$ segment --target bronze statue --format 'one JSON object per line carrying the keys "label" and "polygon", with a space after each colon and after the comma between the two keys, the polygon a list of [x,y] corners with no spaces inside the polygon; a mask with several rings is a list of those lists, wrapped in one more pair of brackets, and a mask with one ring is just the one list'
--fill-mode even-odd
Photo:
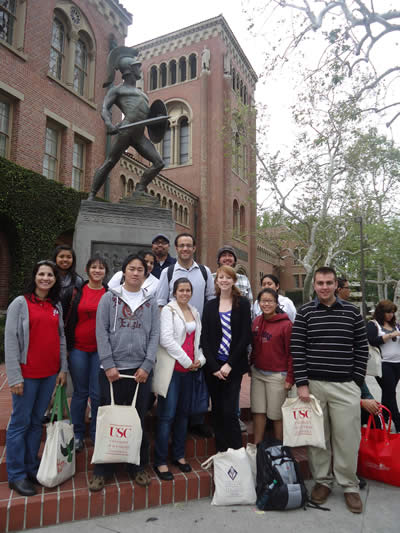
{"label": "bronze statue", "polygon": [[[153,165],[145,170],[135,191],[146,193],[147,186],[163,168],[165,164],[163,160],[153,144],[161,141],[165,133],[168,119],[165,106],[162,101],[156,100],[150,108],[147,95],[140,89],[136,87],[136,83],[141,77],[140,71],[141,63],[137,59],[138,51],[128,47],[117,47],[110,52],[107,60],[108,78],[102,87],[110,87],[115,77],[115,70],[120,70],[124,82],[117,86],[112,86],[105,96],[101,115],[107,128],[107,133],[117,137],[106,160],[95,172],[88,200],[93,200],[101,187],[105,182],[107,176],[119,160],[128,147],[132,146],[138,153]],[[123,121],[115,126],[112,123],[112,110],[113,105],[117,106],[124,115]],[[147,126],[150,139],[144,135],[144,127]]]}

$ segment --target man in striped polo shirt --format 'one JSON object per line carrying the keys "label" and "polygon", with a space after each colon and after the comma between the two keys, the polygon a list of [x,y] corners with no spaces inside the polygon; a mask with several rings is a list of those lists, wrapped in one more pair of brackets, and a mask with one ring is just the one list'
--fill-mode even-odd
{"label": "man in striped polo shirt", "polygon": [[334,478],[343,489],[346,504],[350,511],[356,513],[362,513],[362,504],[359,494],[359,481],[356,475],[358,450],[360,441],[360,388],[365,378],[368,355],[368,346],[365,325],[358,309],[353,305],[335,296],[337,285],[336,271],[328,267],[321,267],[314,273],[314,288],[317,296],[315,300],[302,306],[296,316],[292,332],[291,349],[295,379],[299,398],[308,403],[311,393],[320,401],[324,416],[326,450],[309,446],[308,451],[311,472],[316,483],[311,494],[311,501],[321,504],[326,501],[332,489]]}

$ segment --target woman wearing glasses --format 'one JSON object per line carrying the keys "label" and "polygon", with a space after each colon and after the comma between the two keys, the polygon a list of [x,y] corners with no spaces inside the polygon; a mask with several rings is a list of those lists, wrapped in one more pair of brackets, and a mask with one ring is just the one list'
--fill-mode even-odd
{"label": "woman wearing glasses", "polygon": [[283,429],[281,408],[294,382],[293,373],[293,364],[290,352],[290,343],[292,324],[286,313],[282,313],[278,303],[278,293],[270,288],[264,288],[259,294],[257,300],[262,313],[254,319],[252,326],[253,340],[253,348],[251,356],[251,409],[253,417],[255,445],[263,440],[266,423],[266,417],[273,421],[275,437],[279,440],[283,440]]}
{"label": "woman wearing glasses", "polygon": [[55,384],[65,384],[67,367],[66,344],[61,304],[59,302],[60,281],[56,264],[50,261],[40,261],[35,265],[30,282],[25,293],[14,300],[8,307],[5,331],[5,358],[8,381],[12,395],[12,413],[7,432],[7,467],[9,486],[23,496],[30,496],[37,493],[34,485],[39,464],[38,454],[42,432],[42,419],[51,397]]}

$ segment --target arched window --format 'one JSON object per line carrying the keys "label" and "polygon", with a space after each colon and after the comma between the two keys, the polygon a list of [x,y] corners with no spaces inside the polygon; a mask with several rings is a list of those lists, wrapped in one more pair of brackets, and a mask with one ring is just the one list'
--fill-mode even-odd
{"label": "arched window", "polygon": [[248,87],[244,86],[244,91],[243,102],[246,106],[248,102],[247,99],[248,101],[247,96],[247,88]]}
{"label": "arched window", "polygon": [[197,57],[194,53],[189,56],[189,65],[190,79],[192,79],[196,78],[197,74]]}
{"label": "arched window", "polygon": [[169,122],[168,126],[163,139],[162,144],[162,157],[164,161],[166,167],[170,166],[171,162],[171,127]]}
{"label": "arched window", "polygon": [[234,236],[238,236],[239,230],[239,206],[237,200],[234,200],[233,205],[233,234]]}
{"label": "arched window", "polygon": [[178,219],[178,206],[176,202],[174,202],[174,220],[177,221]]}
{"label": "arched window", "polygon": [[65,29],[63,24],[59,18],[55,17],[54,16],[52,30],[52,35],[50,53],[50,58],[49,69],[51,74],[58,79],[62,79],[64,57],[65,35]]}
{"label": "arched window", "polygon": [[166,63],[162,63],[160,66],[160,85],[161,87],[165,87],[167,84],[167,68]]}
{"label": "arched window", "polygon": [[179,219],[178,217],[179,222],[183,222],[183,207],[181,204],[179,207]]}
{"label": "arched window", "polygon": [[150,195],[155,196],[155,192],[152,188],[150,191]]}
{"label": "arched window", "polygon": [[79,94],[84,96],[87,83],[88,69],[88,53],[87,46],[82,39],[79,39],[76,44],[75,52],[74,71],[74,75],[73,86],[75,91]]}
{"label": "arched window", "polygon": [[161,203],[161,194],[159,193],[157,193],[156,196],[160,203]]}
{"label": "arched window", "polygon": [[128,181],[127,188],[127,192],[128,194],[132,194],[132,193],[134,189],[134,183],[132,179],[129,179]]}
{"label": "arched window", "polygon": [[161,206],[162,208],[166,208],[167,206],[167,199],[164,195],[162,198]]}
{"label": "arched window", "polygon": [[245,209],[244,205],[241,205],[240,208],[240,235],[243,236],[245,235],[246,231],[246,226]]}
{"label": "arched window", "polygon": [[176,84],[177,78],[177,65],[175,60],[171,60],[169,63],[169,84],[172,85]]}
{"label": "arched window", "polygon": [[185,57],[181,57],[179,60],[179,81],[182,82],[186,81],[187,77],[187,66],[186,59]]}
{"label": "arched window", "polygon": [[126,196],[126,179],[124,175],[121,175],[120,178],[120,195],[122,198]]}
{"label": "arched window", "polygon": [[171,211],[172,212],[173,207],[173,203],[171,199],[169,199],[168,202],[168,207]]}
{"label": "arched window", "polygon": [[179,122],[179,164],[186,164],[189,159],[189,126],[187,117],[183,117]]}
{"label": "arched window", "polygon": [[236,132],[234,136],[234,144],[232,158],[232,167],[234,171],[238,174],[239,174],[240,162],[240,137],[238,132]]}
{"label": "arched window", "polygon": [[243,82],[244,81],[240,80],[240,97],[242,100],[243,96]]}
{"label": "arched window", "polygon": [[150,85],[150,90],[154,90],[157,89],[157,83],[158,75],[157,68],[156,66],[152,66],[150,70],[150,80],[149,87]]}
{"label": "arched window", "polygon": [[232,70],[232,89],[235,90],[236,82],[236,72],[234,68]]}
{"label": "arched window", "polygon": [[184,209],[184,224],[188,226],[189,224],[188,208],[186,206]]}

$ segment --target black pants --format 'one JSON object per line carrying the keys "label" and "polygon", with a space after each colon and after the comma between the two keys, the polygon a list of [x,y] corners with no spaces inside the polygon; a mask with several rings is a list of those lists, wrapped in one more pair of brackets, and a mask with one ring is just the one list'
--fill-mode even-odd
{"label": "black pants", "polygon": [[229,448],[238,449],[242,447],[242,438],[237,411],[242,375],[234,376],[229,376],[226,381],[221,380],[210,374],[206,374],[206,379],[212,403],[212,419],[215,436],[217,452],[221,451],[225,451]]}
{"label": "black pants", "polygon": [[[142,470],[149,462],[149,443],[146,435],[144,431],[144,418],[148,409],[152,380],[152,373],[150,373],[146,382],[140,384],[136,401],[136,407],[141,423],[143,433],[140,451],[140,465],[128,465],[128,471],[132,473]],[[115,404],[120,405],[131,405],[136,388],[138,385],[135,380],[122,378],[112,383]],[[110,384],[103,369],[100,369],[99,374],[100,398],[100,406],[111,404],[110,389]],[[94,474],[108,478],[111,477],[114,471],[114,464],[104,464],[96,464],[94,468]],[[137,369],[121,370],[121,374],[134,375]]]}
{"label": "black pants", "polygon": [[[382,390],[382,399],[381,403],[391,411],[394,424],[398,433],[400,433],[400,414],[396,399],[396,388],[400,378],[400,363],[393,363],[382,361],[382,377],[375,377]],[[385,412],[385,420],[387,420],[387,416]]]}

